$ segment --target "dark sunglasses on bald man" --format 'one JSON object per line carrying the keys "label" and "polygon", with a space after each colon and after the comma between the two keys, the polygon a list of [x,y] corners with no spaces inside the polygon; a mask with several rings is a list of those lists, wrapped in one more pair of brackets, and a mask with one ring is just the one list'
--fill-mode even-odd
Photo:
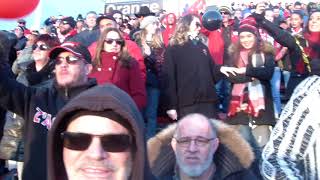
{"label": "dark sunglasses on bald man", "polygon": [[38,45],[39,44],[35,44],[33,45],[32,46],[32,50],[36,50],[39,46],[39,50],[44,50],[42,51],[47,50],[50,48],[48,46],[44,44]]}
{"label": "dark sunglasses on bald man", "polygon": [[100,140],[102,148],[107,152],[123,152],[127,150],[131,147],[132,147],[132,139],[130,135],[126,134],[114,134],[98,135],[94,135],[85,133],[71,132],[64,132],[60,134],[63,141],[63,146],[67,148],[72,150],[83,151],[87,149],[90,145],[92,141],[93,137],[98,137]]}
{"label": "dark sunglasses on bald man", "polygon": [[112,39],[108,38],[104,40],[107,44],[112,44],[114,42],[119,45],[123,46],[124,44],[124,40],[120,39]]}
{"label": "dark sunglasses on bald man", "polygon": [[[75,64],[79,61],[83,59],[73,56],[67,56],[65,57],[57,57],[55,60],[55,64],[58,65],[62,64],[62,60],[65,59],[68,64]],[[86,62],[85,60],[82,61]]]}

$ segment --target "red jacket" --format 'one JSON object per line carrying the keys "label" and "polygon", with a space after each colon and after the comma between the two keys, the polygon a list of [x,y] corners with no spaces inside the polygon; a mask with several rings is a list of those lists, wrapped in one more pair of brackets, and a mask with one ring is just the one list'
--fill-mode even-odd
{"label": "red jacket", "polygon": [[[141,49],[135,42],[128,39],[125,39],[126,46],[130,55],[131,56],[138,62],[138,66],[140,70],[140,73],[142,77],[144,83],[146,80],[146,68],[144,62],[144,58],[142,54],[142,50]],[[97,44],[97,42],[93,42],[88,48],[90,52],[92,58],[93,57],[94,57],[95,52]]]}
{"label": "red jacket", "polygon": [[[176,28],[176,15],[173,13],[168,13],[170,14],[166,15],[164,22],[163,20],[164,25],[166,28],[162,33],[163,40],[166,47],[168,46],[170,38],[171,38]],[[173,15],[174,17],[174,21],[173,25],[169,26],[171,25],[169,25],[167,20],[169,15]]]}
{"label": "red jacket", "polygon": [[[210,54],[213,59],[215,64],[222,65],[224,64],[224,47],[223,30],[221,27],[220,29],[213,31],[209,32],[208,37],[208,46]],[[231,42],[233,43],[237,41],[238,37],[235,33],[231,32]]]}
{"label": "red jacket", "polygon": [[111,83],[115,85],[129,94],[133,99],[141,111],[146,105],[146,93],[145,84],[141,76],[141,73],[139,69],[139,66],[136,60],[132,59],[130,63],[130,67],[126,67],[122,66],[118,58],[117,54],[113,53],[102,52],[101,57],[102,64],[100,68],[92,70],[94,71],[88,76],[92,78],[96,78],[98,84]]}

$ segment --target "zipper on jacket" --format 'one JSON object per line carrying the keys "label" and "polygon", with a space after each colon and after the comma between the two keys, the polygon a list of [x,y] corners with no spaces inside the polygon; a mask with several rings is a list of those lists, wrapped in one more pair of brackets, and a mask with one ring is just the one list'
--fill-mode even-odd
{"label": "zipper on jacket", "polygon": [[64,94],[66,99],[68,99],[68,88],[65,88]]}

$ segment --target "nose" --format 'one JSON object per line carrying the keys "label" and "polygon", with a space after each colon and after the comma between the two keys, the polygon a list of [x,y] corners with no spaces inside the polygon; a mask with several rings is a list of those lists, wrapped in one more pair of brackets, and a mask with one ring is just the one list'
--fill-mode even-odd
{"label": "nose", "polygon": [[198,150],[198,148],[194,140],[193,139],[190,143],[190,144],[187,149],[189,152],[197,152]]}
{"label": "nose", "polygon": [[116,41],[112,41],[112,45],[114,46],[118,45],[116,43]]}
{"label": "nose", "polygon": [[59,65],[57,66],[63,67],[67,67],[68,65],[68,64],[65,59],[61,59],[58,61],[61,61]]}
{"label": "nose", "polygon": [[93,138],[87,150],[86,149],[87,153],[87,156],[91,158],[92,159],[96,160],[100,160],[105,158],[107,153],[104,150],[101,143],[100,139],[96,137],[93,137]]}

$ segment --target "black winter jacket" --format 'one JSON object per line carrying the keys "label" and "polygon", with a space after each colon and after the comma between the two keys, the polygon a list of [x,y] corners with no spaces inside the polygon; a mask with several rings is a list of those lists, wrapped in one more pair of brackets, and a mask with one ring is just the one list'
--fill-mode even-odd
{"label": "black winter jacket", "polygon": [[47,161],[47,134],[54,120],[57,113],[69,100],[81,92],[96,85],[96,80],[90,80],[86,83],[69,89],[59,88],[54,80],[42,87],[34,88],[36,87],[27,87],[13,79],[8,78],[8,74],[10,74],[9,67],[5,64],[1,62],[0,71],[0,104],[2,107],[19,115],[25,119],[25,145],[23,179],[27,180],[42,179],[47,179],[47,167],[46,169]]}
{"label": "black winter jacket", "polygon": [[179,107],[187,106],[202,103],[213,103],[217,101],[217,97],[214,86],[216,81],[224,76],[220,71],[220,66],[214,64],[209,52],[207,46],[200,42],[196,44],[190,40],[182,45],[167,46],[168,47],[165,53],[165,59],[163,67],[163,75],[161,83],[166,97],[167,109],[179,109]]}

